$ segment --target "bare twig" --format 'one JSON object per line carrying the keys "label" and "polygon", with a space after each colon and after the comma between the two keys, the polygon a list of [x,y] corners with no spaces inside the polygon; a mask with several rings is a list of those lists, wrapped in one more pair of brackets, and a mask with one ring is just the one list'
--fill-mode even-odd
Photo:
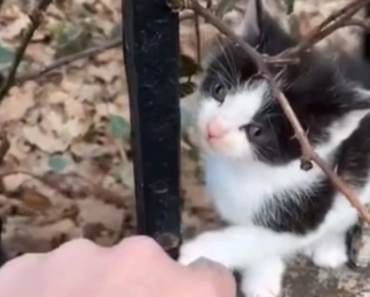
{"label": "bare twig", "polygon": [[295,0],[284,0],[287,8],[287,13],[288,15],[292,13],[293,13],[294,9]]}
{"label": "bare twig", "polygon": [[14,60],[9,72],[4,82],[1,87],[0,94],[0,103],[4,99],[13,84],[16,74],[19,65],[25,53],[26,49],[32,38],[35,32],[40,25],[42,21],[43,17],[43,13],[47,8],[51,4],[52,0],[40,0],[39,4],[33,9],[29,17],[31,21],[31,23],[27,29],[24,37],[20,46],[16,52]]}
{"label": "bare twig", "polygon": [[358,19],[350,19],[352,20],[348,20],[344,25],[344,27],[349,26],[356,26],[361,28],[365,31],[369,33],[370,33],[370,19],[364,19],[366,20]]}
{"label": "bare twig", "polygon": [[83,182],[88,188],[90,193],[94,195],[97,199],[101,200],[109,204],[113,204],[117,207],[122,208],[127,206],[125,202],[125,197],[119,195],[113,191],[95,183],[93,183],[84,177],[76,173],[59,174],[55,173],[47,173],[43,175],[39,175],[35,173],[26,170],[20,169],[4,169],[0,168],[0,180],[8,176],[20,174],[28,176],[55,190],[64,195],[67,193],[63,185],[66,181],[66,179],[71,178],[75,180],[79,180]]}
{"label": "bare twig", "polygon": [[241,7],[237,5],[235,5],[234,9],[239,12],[244,14],[245,12],[244,8]]}
{"label": "bare twig", "polygon": [[[178,7],[185,6],[203,17],[229,38],[240,45],[256,63],[260,71],[269,81],[274,95],[280,104],[287,118],[294,129],[295,135],[301,146],[303,164],[309,162],[314,161],[328,177],[333,184],[348,200],[368,224],[370,224],[370,214],[366,207],[360,202],[356,194],[351,187],[339,178],[312,148],[306,135],[298,119],[286,98],[277,85],[265,62],[265,58],[231,31],[224,23],[194,0],[188,0],[186,3],[179,0],[173,0],[171,7],[178,5]],[[326,36],[335,30],[335,26],[330,25],[332,22],[338,19],[342,22],[349,21],[347,20],[370,1],[368,0],[355,0],[345,7],[325,20],[317,27],[310,31],[305,40],[289,52],[296,54],[312,46],[319,38],[323,38],[323,31],[325,31]]]}
{"label": "bare twig", "polygon": [[182,14],[179,18],[180,23],[182,21],[188,20],[192,18],[193,18],[194,14],[194,12],[193,11],[189,11],[189,12]]}
{"label": "bare twig", "polygon": [[364,0],[357,0],[350,2],[345,6],[337,11],[333,13],[323,21],[316,27],[311,30],[307,35],[306,39],[310,39],[310,36],[316,35],[318,31],[320,31],[325,27],[336,20],[343,15],[347,13],[346,12],[351,10],[359,5],[361,6],[359,9],[364,6],[365,6],[368,1]]}
{"label": "bare twig", "polygon": [[[121,37],[119,37],[95,47],[90,48],[79,53],[67,56],[60,59],[54,62],[41,70],[35,71],[17,76],[16,83],[22,83],[26,81],[39,78],[53,70],[58,68],[69,64],[81,59],[90,58],[103,52],[110,49],[121,46],[123,42]],[[192,18],[199,18],[190,10],[189,13],[185,14],[180,17],[180,21],[186,20]],[[198,52],[200,57],[200,42],[197,36],[198,46]],[[200,34],[200,31],[195,34]],[[282,61],[286,61],[286,59]]]}
{"label": "bare twig", "polygon": [[[342,26],[337,25],[339,24],[343,24],[347,21],[362,8],[370,2],[369,0],[354,0],[341,9],[332,14],[318,25],[318,26],[309,31],[299,44],[294,48],[288,50],[277,56],[283,57],[295,55],[311,47],[324,38]],[[337,21],[334,23],[332,22]]]}
{"label": "bare twig", "polygon": [[100,54],[106,50],[114,48],[122,45],[122,38],[118,38],[110,41],[101,45],[94,47],[88,49],[79,53],[68,56],[60,59],[51,64],[40,71],[36,71],[29,73],[24,74],[17,77],[17,83],[21,83],[25,81],[33,79],[38,78],[55,69],[65,65],[69,64],[78,60],[91,57]]}
{"label": "bare twig", "polygon": [[10,143],[8,139],[4,134],[1,138],[2,138],[1,144],[0,147],[0,163],[1,165],[3,161],[10,148]]}
{"label": "bare twig", "polygon": [[199,66],[201,63],[201,43],[200,28],[199,19],[199,15],[195,14],[194,15],[194,25],[196,40],[196,44],[197,62]]}
{"label": "bare twig", "polygon": [[212,5],[213,7],[212,2],[212,0],[207,0],[206,4],[206,8],[209,10],[212,10]]}

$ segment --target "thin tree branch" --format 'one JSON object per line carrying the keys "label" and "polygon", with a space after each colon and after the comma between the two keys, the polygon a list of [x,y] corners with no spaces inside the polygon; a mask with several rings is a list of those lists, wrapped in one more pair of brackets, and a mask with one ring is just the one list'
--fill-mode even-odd
{"label": "thin tree branch", "polygon": [[199,66],[201,63],[201,59],[202,55],[201,50],[201,43],[200,28],[199,19],[199,15],[195,14],[194,15],[194,25],[196,40],[196,51],[197,57],[196,55],[197,63]]}
{"label": "thin tree branch", "polygon": [[1,136],[0,153],[0,164],[2,164],[4,159],[10,148],[10,143],[8,139],[5,134]]}
{"label": "thin tree branch", "polygon": [[370,1],[368,0],[354,0],[341,9],[335,12],[328,17],[317,26],[310,30],[298,45],[292,49],[290,49],[278,55],[279,58],[288,56],[291,57],[301,52],[310,48],[324,38],[339,28],[343,27],[346,21],[347,21],[355,14],[361,9],[367,5]]}
{"label": "thin tree branch", "polygon": [[1,87],[0,92],[0,103],[4,99],[12,85],[13,85],[18,67],[25,53],[26,49],[32,38],[35,32],[42,22],[44,12],[50,4],[51,4],[52,0],[41,0],[38,4],[32,11],[29,17],[31,22],[25,33],[24,37],[21,44],[16,52],[14,60],[9,72]]}
{"label": "thin tree branch", "polygon": [[90,193],[94,195],[97,199],[101,200],[109,204],[112,204],[120,208],[127,207],[125,201],[125,197],[118,194],[111,190],[106,188],[99,184],[93,183],[84,177],[76,173],[59,174],[57,173],[46,173],[43,175],[39,175],[35,173],[25,170],[21,169],[5,169],[0,167],[0,182],[4,178],[8,176],[20,174],[28,176],[57,191],[63,195],[65,195],[66,191],[63,185],[66,181],[66,179],[71,178],[83,182],[88,188]]}
{"label": "thin tree branch", "polygon": [[294,12],[294,8],[295,0],[284,0],[285,4],[286,4],[287,12],[288,15]]}
{"label": "thin tree branch", "polygon": [[365,0],[353,0],[355,1],[350,2],[345,6],[337,11],[336,11],[330,15],[316,27],[311,30],[307,35],[305,39],[311,39],[312,36],[317,34],[318,31],[320,31],[331,23],[335,21],[340,17],[344,15],[349,11],[351,11],[354,7],[357,11],[366,5],[369,1]]}
{"label": "thin tree branch", "polygon": [[347,21],[344,25],[344,27],[347,26],[354,26],[362,28],[362,29],[368,33],[370,33],[370,19],[366,19],[362,20],[363,19],[359,19],[355,18],[357,19],[352,19]]}
{"label": "thin tree branch", "polygon": [[241,7],[237,5],[235,5],[234,9],[239,12],[244,14],[245,12],[244,8]]}
{"label": "thin tree branch", "polygon": [[[88,49],[78,53],[64,57],[52,63],[41,70],[34,71],[17,76],[16,83],[22,83],[29,80],[37,79],[43,76],[51,71],[55,69],[69,64],[81,59],[90,58],[99,54],[107,50],[121,46],[123,42],[121,37],[117,38],[97,46]],[[180,17],[180,21],[186,20],[192,18],[198,18],[192,11]],[[289,59],[285,59],[281,59],[276,61],[279,63],[285,62]],[[200,42],[198,38],[199,49],[198,51],[200,55]],[[198,31],[197,35],[201,33]]]}
{"label": "thin tree branch", "polygon": [[[333,184],[348,200],[368,224],[370,224],[370,214],[366,207],[361,203],[351,186],[347,184],[330,169],[330,168],[312,148],[306,135],[298,119],[286,98],[279,88],[268,68],[265,62],[263,55],[259,54],[256,50],[247,44],[220,20],[210,12],[204,8],[195,0],[169,0],[169,5],[176,10],[187,8],[192,9],[195,13],[200,15],[217,28],[222,33],[232,40],[240,45],[256,63],[260,71],[270,83],[274,95],[280,104],[287,118],[291,124],[295,132],[295,136],[300,143],[303,157],[302,167],[307,167],[307,163],[314,161],[328,177]],[[334,31],[334,27],[330,24],[339,18],[339,22],[345,22],[360,9],[370,2],[369,0],[354,0],[345,7],[329,17],[318,26],[311,30],[305,39],[297,47],[290,51],[290,53],[296,54],[310,47],[316,42],[318,42],[318,38],[324,38],[322,31],[327,35]]]}
{"label": "thin tree branch", "polygon": [[209,10],[212,10],[212,5],[213,7],[212,3],[213,5],[212,0],[207,0],[206,4],[206,8]]}
{"label": "thin tree branch", "polygon": [[194,12],[193,11],[189,11],[189,12],[182,14],[179,18],[180,23],[182,21],[188,20],[192,18],[193,18],[194,14]]}
{"label": "thin tree branch", "polygon": [[122,45],[122,39],[123,38],[119,37],[101,45],[94,47],[88,49],[79,53],[67,56],[56,61],[43,69],[42,70],[24,74],[17,77],[17,83],[22,83],[28,80],[34,79],[38,78],[55,69],[74,62],[78,60],[91,57],[100,54],[106,50],[114,48]]}
{"label": "thin tree branch", "polygon": [[[17,76],[16,83],[22,83],[26,81],[39,78],[46,74],[55,69],[69,64],[81,59],[89,58],[99,54],[105,51],[122,45],[122,38],[118,38],[113,40],[95,47],[86,50],[79,53],[75,54],[62,58],[58,60],[41,70],[28,73]],[[330,31],[335,30],[342,27],[349,26],[358,26],[368,30],[370,30],[369,21],[362,20],[358,19],[349,20],[344,23],[338,23],[334,24],[334,27],[331,27]],[[269,57],[265,56],[265,61],[271,63],[277,64],[298,63],[299,61],[297,58],[283,57],[279,55],[279,57]],[[196,17],[193,11],[188,14],[183,16],[180,20],[184,20],[189,18]],[[315,42],[318,42],[326,36],[320,32],[320,35],[315,37]],[[332,16],[329,16],[328,19],[336,19]],[[347,11],[342,9],[341,11]],[[324,33],[327,34],[328,31]],[[314,34],[319,34],[318,32]]]}

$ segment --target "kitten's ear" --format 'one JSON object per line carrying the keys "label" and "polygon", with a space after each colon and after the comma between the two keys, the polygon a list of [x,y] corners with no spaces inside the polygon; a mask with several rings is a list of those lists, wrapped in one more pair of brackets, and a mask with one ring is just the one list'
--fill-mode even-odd
{"label": "kitten's ear", "polygon": [[261,29],[262,24],[262,20],[264,16],[265,12],[264,7],[264,0],[248,0],[246,7],[245,13],[241,22],[235,29],[235,33],[240,36],[252,38],[252,39],[260,37],[262,28]]}

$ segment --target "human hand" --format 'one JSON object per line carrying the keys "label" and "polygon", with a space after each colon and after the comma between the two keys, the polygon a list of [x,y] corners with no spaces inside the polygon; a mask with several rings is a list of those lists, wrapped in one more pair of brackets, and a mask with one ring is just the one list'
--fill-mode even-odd
{"label": "human hand", "polygon": [[101,297],[148,297],[235,297],[236,289],[232,274],[227,271],[224,267],[213,262],[200,261],[187,267],[183,266],[169,258],[155,241],[147,237],[141,236],[134,236],[125,239],[118,245],[108,248],[98,246],[85,239],[77,239],[66,243],[51,252],[43,254],[26,254],[8,262],[0,270],[0,297]]}

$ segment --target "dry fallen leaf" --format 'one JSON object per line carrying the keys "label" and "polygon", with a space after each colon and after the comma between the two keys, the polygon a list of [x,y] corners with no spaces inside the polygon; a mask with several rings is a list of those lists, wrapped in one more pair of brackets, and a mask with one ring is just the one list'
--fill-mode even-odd
{"label": "dry fallen leaf", "polygon": [[13,40],[20,35],[23,30],[26,29],[30,22],[28,16],[21,11],[18,7],[14,5],[14,6],[11,7],[6,9],[3,13],[4,17],[8,18],[8,19],[12,18],[13,20],[12,22],[7,24],[6,26],[2,26],[2,28],[0,32],[0,38],[7,41]]}
{"label": "dry fallen leaf", "polygon": [[53,61],[53,57],[55,53],[55,50],[49,47],[44,47],[46,46],[42,43],[33,43],[28,46],[26,51],[26,55],[30,57],[32,57],[33,62],[37,63],[39,65],[38,69],[40,67],[44,67],[50,65]]}
{"label": "dry fallen leaf", "polygon": [[48,197],[34,190],[29,189],[24,191],[23,192],[20,198],[25,206],[32,209],[32,210],[41,211],[41,212],[45,211],[52,206],[52,204]]}
{"label": "dry fallen leaf", "polygon": [[112,62],[102,65],[97,66],[93,65],[89,65],[87,70],[92,77],[96,77],[107,83],[108,83],[112,82],[115,78],[120,76],[122,72],[123,68],[122,65],[117,64],[114,60]]}
{"label": "dry fallen leaf", "polygon": [[87,116],[84,105],[83,103],[68,96],[63,102],[65,109],[66,114],[70,117],[75,118],[83,119],[87,117]]}
{"label": "dry fallen leaf", "polygon": [[64,237],[64,241],[83,236],[82,234],[73,221],[69,219],[65,219],[43,226],[34,225],[28,221],[29,222],[21,222],[16,216],[8,219],[5,232],[3,236],[6,250],[9,254],[9,256],[14,256],[18,253],[33,252],[46,252],[56,248],[54,241],[60,237]]}
{"label": "dry fallen leaf", "polygon": [[26,181],[30,178],[30,177],[23,174],[11,174],[13,175],[6,176],[2,179],[5,190],[7,193],[14,192],[19,189],[20,186]]}
{"label": "dry fallen leaf", "polygon": [[103,224],[105,228],[119,233],[119,229],[122,224],[125,215],[124,211],[113,206],[105,203],[102,201],[93,199],[89,198],[91,199],[86,199],[77,201],[78,206],[81,210],[80,214],[80,218],[83,224],[92,223],[99,223]]}
{"label": "dry fallen leaf", "polygon": [[19,120],[23,118],[29,109],[36,105],[35,99],[35,95],[39,85],[31,81],[26,83],[21,87],[14,87],[10,90],[9,95],[2,103],[0,106],[0,121],[3,122],[11,121],[15,120]]}
{"label": "dry fallen leaf", "polygon": [[70,144],[70,143],[54,137],[52,135],[48,135],[39,128],[41,127],[33,126],[31,127],[23,127],[23,135],[26,140],[30,143],[39,148],[43,151],[50,153],[54,153],[61,152],[66,150]]}

